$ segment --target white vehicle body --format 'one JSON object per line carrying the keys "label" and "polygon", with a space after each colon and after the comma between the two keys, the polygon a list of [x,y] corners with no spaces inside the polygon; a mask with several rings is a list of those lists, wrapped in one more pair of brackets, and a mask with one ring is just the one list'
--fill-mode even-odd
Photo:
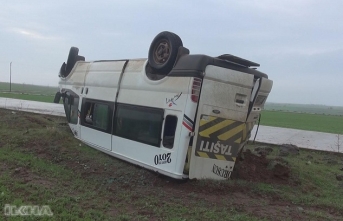
{"label": "white vehicle body", "polygon": [[272,82],[266,75],[240,63],[243,59],[235,58],[238,63],[227,60],[230,56],[215,58],[203,55],[184,55],[179,57],[170,73],[162,77],[149,73],[148,59],[105,61],[95,61],[91,62],[77,61],[69,75],[61,78],[59,84],[60,92],[63,96],[67,119],[75,137],[90,146],[118,158],[168,176],[178,179],[190,178],[205,179],[228,179],[234,166],[238,154],[250,137],[250,132],[257,120],[272,86]]}

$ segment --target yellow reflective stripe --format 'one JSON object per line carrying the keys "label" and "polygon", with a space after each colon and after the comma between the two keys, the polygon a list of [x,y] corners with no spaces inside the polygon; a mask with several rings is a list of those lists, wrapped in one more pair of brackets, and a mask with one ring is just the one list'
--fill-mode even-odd
{"label": "yellow reflective stripe", "polygon": [[241,138],[240,138],[235,141],[234,142],[238,144],[242,143],[241,142]]}
{"label": "yellow reflective stripe", "polygon": [[215,155],[218,160],[226,160],[226,158],[222,155],[216,155],[218,154]]}
{"label": "yellow reflective stripe", "polygon": [[243,128],[241,127],[245,124],[241,124],[243,125],[240,125],[234,128],[233,129],[226,132],[218,136],[218,139],[223,140],[227,140],[232,137],[238,133],[242,131]]}
{"label": "yellow reflective stripe", "polygon": [[217,119],[217,117],[209,116],[205,116],[209,118],[208,120],[202,119],[200,121],[200,126],[202,126],[216,119]]}
{"label": "yellow reflective stripe", "polygon": [[200,157],[202,157],[209,158],[209,157],[206,153],[202,152],[198,152],[200,151],[197,152]]}
{"label": "yellow reflective stripe", "polygon": [[229,120],[225,120],[209,128],[204,130],[204,131],[199,132],[199,134],[203,137],[209,137],[207,138],[211,137],[209,135],[225,127],[226,126],[227,126],[235,122],[236,121]]}

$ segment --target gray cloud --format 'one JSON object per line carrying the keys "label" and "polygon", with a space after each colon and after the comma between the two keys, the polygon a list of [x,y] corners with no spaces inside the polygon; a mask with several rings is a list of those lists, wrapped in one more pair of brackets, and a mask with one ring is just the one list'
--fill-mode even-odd
{"label": "gray cloud", "polygon": [[262,72],[267,73],[274,82],[274,86],[269,101],[338,105],[343,106],[343,100],[339,98],[341,94],[343,45],[343,26],[341,26],[343,2],[339,0],[324,1],[314,0],[299,0],[277,1],[268,0],[214,1],[176,1],[163,2],[155,0],[141,1],[66,1],[50,2],[37,0],[27,1],[10,1],[0,0],[2,11],[0,15],[0,81],[8,81],[9,62],[13,61],[13,82],[48,85],[57,85],[58,80],[57,73],[62,62],[66,60],[68,51],[71,46],[80,47],[80,53],[90,60],[147,57],[149,46],[155,35],[164,30],[175,32],[182,38],[184,45],[190,49],[191,53],[215,56],[226,53],[233,54],[260,63]]}

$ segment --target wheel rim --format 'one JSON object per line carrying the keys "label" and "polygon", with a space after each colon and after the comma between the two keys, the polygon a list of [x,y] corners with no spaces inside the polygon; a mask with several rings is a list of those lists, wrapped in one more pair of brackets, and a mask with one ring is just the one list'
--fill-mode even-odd
{"label": "wheel rim", "polygon": [[155,45],[157,46],[154,49],[154,57],[153,55],[154,61],[158,64],[164,64],[168,59],[170,55],[170,47],[169,42],[165,39],[163,39]]}

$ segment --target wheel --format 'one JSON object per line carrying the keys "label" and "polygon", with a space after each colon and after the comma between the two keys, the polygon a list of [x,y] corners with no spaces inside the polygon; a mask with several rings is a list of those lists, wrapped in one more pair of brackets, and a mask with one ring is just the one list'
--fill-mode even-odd
{"label": "wheel", "polygon": [[70,72],[73,68],[75,64],[78,60],[78,55],[79,49],[76,47],[71,47],[70,50],[68,57],[67,63],[66,66],[66,75],[69,75]]}
{"label": "wheel", "polygon": [[55,94],[54,101],[54,103],[59,103],[60,102],[61,94],[62,93],[58,92]]}
{"label": "wheel", "polygon": [[158,34],[153,40],[150,46],[148,60],[150,65],[156,72],[164,74],[168,74],[171,70],[173,67],[177,57],[179,47],[183,46],[183,44],[181,38],[177,35],[171,32],[166,32],[166,31]]}
{"label": "wheel", "polygon": [[59,76],[64,77],[66,77],[66,64],[64,61],[63,64],[62,64],[60,69]]}

